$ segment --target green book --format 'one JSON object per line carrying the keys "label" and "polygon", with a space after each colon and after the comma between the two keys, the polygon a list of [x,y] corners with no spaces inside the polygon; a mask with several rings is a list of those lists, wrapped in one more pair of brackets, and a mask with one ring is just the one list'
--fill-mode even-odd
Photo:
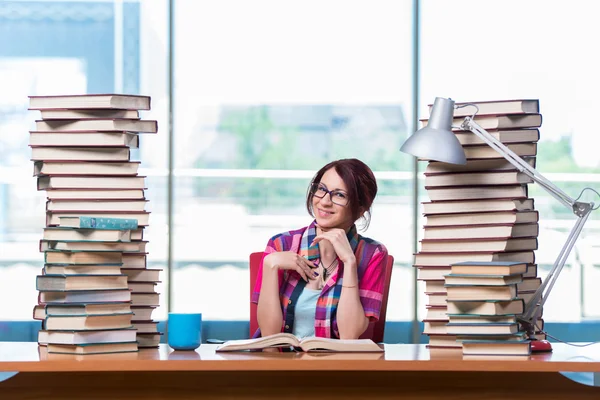
{"label": "green book", "polygon": [[130,230],[138,228],[138,219],[112,218],[103,218],[84,216],[79,216],[77,217],[59,217],[59,227],[65,227],[83,229],[93,229],[116,230]]}

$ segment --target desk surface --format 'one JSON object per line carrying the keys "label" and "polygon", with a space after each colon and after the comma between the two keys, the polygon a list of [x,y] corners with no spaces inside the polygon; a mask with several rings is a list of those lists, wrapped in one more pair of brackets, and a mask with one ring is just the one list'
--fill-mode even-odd
{"label": "desk surface", "polygon": [[583,347],[575,347],[555,342],[553,353],[541,353],[533,355],[527,360],[505,360],[491,357],[474,360],[464,360],[460,351],[438,352],[431,353],[424,345],[400,344],[384,345],[385,353],[271,353],[255,352],[215,353],[216,345],[203,344],[194,352],[177,352],[162,344],[156,349],[145,349],[135,353],[92,355],[77,355],[47,354],[46,349],[33,342],[0,342],[0,371],[36,372],[91,371],[117,372],[122,371],[314,371],[321,370],[354,371],[368,370],[385,371],[466,371],[527,372],[600,372],[600,344]]}

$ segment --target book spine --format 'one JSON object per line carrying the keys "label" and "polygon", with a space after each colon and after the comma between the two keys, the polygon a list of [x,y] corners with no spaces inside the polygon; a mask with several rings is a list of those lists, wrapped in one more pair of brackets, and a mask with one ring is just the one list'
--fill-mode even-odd
{"label": "book spine", "polygon": [[87,217],[83,216],[79,218],[79,228],[84,229],[103,229],[126,230],[138,229],[138,221],[135,219],[127,219],[105,218]]}

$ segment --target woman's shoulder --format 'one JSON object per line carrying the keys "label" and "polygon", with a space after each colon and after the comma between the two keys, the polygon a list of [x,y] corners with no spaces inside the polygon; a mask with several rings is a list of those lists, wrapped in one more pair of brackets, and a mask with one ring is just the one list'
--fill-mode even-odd
{"label": "woman's shoulder", "polygon": [[308,227],[303,227],[301,228],[292,230],[279,233],[275,235],[270,238],[269,242],[274,244],[276,248],[281,250],[285,249],[289,249],[292,243],[299,241],[294,238],[300,238],[304,233]]}
{"label": "woman's shoulder", "polygon": [[363,242],[363,245],[371,248],[378,252],[383,252],[387,253],[387,249],[384,244],[376,240],[359,234],[359,236],[358,234],[359,242]]}

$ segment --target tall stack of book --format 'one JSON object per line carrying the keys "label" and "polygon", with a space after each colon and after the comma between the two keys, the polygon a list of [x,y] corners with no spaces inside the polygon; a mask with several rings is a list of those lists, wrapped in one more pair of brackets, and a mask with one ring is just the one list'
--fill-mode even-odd
{"label": "tall stack of book", "polygon": [[527,271],[527,264],[519,262],[465,262],[452,264],[451,273],[445,276],[445,286],[447,293],[447,312],[449,321],[446,326],[446,334],[456,336],[456,341],[462,348],[463,356],[506,356],[517,357],[530,356],[531,350],[527,332],[519,325],[518,318],[524,311],[525,301],[519,294],[519,285],[526,281],[522,277]]}
{"label": "tall stack of book", "polygon": [[[148,226],[150,213],[146,210],[145,177],[138,175],[139,162],[131,161],[131,150],[139,147],[141,133],[157,133],[157,121],[140,119],[140,110],[150,110],[150,96],[110,94],[86,95],[30,96],[29,109],[41,111],[41,119],[36,121],[35,130],[30,132],[30,144],[38,190],[46,190],[46,222],[39,250],[44,253],[44,268],[37,278],[38,302],[34,309],[34,318],[43,320],[37,341],[42,345],[47,345],[49,353],[70,353],[81,354],[134,351],[139,347],[156,346],[160,337],[151,315],[154,308],[158,306],[158,294],[155,290],[159,270],[146,270],[147,241],[143,238],[144,228]],[[148,271],[147,282],[139,278],[140,271]],[[153,325],[155,329],[149,335],[147,325]]]}
{"label": "tall stack of book", "polygon": [[[450,271],[450,266],[455,263],[468,261],[477,262],[518,262],[527,264],[523,282],[519,286],[519,295],[527,300],[542,281],[538,278],[534,252],[537,248],[538,224],[538,213],[535,209],[533,199],[528,196],[528,184],[533,182],[473,133],[453,128],[457,138],[462,145],[467,159],[466,165],[457,165],[427,160],[428,164],[425,171],[425,187],[430,201],[422,203],[425,218],[424,233],[420,248],[415,258],[415,266],[418,270],[418,279],[425,282],[425,293],[427,297],[427,314],[424,320],[424,334],[429,336],[429,346],[433,348],[461,348],[456,336],[448,332],[447,295],[444,278]],[[463,103],[456,103],[453,126],[459,126],[465,116],[472,116],[476,111],[475,107],[466,104],[475,104],[479,110],[473,120],[531,165],[535,166],[537,148],[542,120],[538,100],[498,100]],[[422,124],[427,125],[427,119],[422,119]]]}

